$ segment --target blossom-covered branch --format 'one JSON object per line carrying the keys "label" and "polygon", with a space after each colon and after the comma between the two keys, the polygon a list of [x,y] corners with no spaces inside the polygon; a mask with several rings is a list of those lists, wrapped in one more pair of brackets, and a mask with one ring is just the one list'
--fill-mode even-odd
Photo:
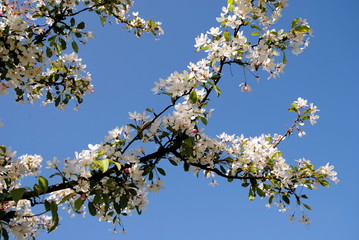
{"label": "blossom-covered branch", "polygon": [[[274,204],[284,213],[292,206],[310,210],[309,204],[303,202],[309,197],[301,192],[305,189],[316,189],[319,185],[329,187],[328,180],[338,182],[333,166],[328,164],[316,169],[309,160],[301,159],[294,164],[289,164],[277,146],[296,131],[300,137],[305,135],[303,128],[308,120],[313,126],[319,117],[317,107],[300,98],[293,102],[289,110],[297,114],[292,125],[284,134],[265,134],[255,137],[223,133],[214,138],[205,134],[205,128],[213,110],[208,108],[210,94],[220,96],[221,92],[218,84],[222,77],[222,71],[228,65],[234,64],[246,71],[255,72],[266,71],[271,79],[278,77],[283,71],[287,61],[286,55],[289,49],[295,55],[301,53],[307,46],[312,31],[306,20],[298,18],[293,20],[288,30],[272,28],[280,18],[282,10],[287,6],[286,0],[228,0],[217,19],[219,26],[210,29],[195,39],[195,49],[205,53],[206,57],[194,63],[190,62],[186,71],[176,72],[156,83],[153,92],[168,95],[168,105],[161,110],[148,108],[142,113],[128,113],[132,122],[109,131],[103,142],[94,145],[70,158],[59,161],[56,157],[51,161],[47,161],[47,166],[53,173],[49,178],[57,179],[58,184],[50,185],[48,179],[40,174],[42,157],[37,155],[24,155],[17,158],[10,147],[0,146],[0,224],[2,237],[7,240],[9,231],[17,238],[36,237],[40,229],[55,230],[59,223],[58,208],[62,207],[71,213],[83,214],[87,212],[101,221],[113,223],[115,231],[119,225],[123,230],[122,216],[130,215],[134,211],[141,213],[148,202],[147,198],[148,192],[157,192],[163,188],[163,178],[166,174],[160,163],[165,160],[176,166],[180,165],[185,170],[211,178],[211,185],[218,185],[217,178],[221,177],[230,181],[241,181],[243,187],[248,188],[248,198],[252,201],[255,197],[268,198],[268,207]],[[15,2],[11,4],[3,3],[0,30],[1,54],[11,56],[1,62],[3,71],[1,78],[0,93],[6,94],[8,88],[15,88],[18,100],[35,100],[46,94],[45,104],[53,101],[57,107],[62,108],[72,99],[81,104],[83,94],[92,91],[89,75],[81,76],[85,69],[76,53],[64,54],[70,38],[73,51],[78,52],[77,41],[81,42],[92,36],[90,32],[84,32],[85,22],[77,23],[75,17],[84,11],[95,11],[104,23],[110,15],[140,36],[144,32],[152,32],[155,36],[161,33],[160,23],[145,21],[132,12],[133,19],[129,20],[128,12],[132,3],[126,0],[111,1],[86,1],[80,7],[79,2],[66,1],[54,2],[31,1],[18,6]],[[37,176],[38,182],[32,187],[23,187],[20,180],[27,176]],[[34,19],[46,18],[45,26],[26,24],[25,17],[30,15]],[[32,213],[33,205],[41,205],[45,209],[39,213]],[[249,92],[251,88],[245,78],[241,90]],[[308,224],[309,219],[302,209],[300,221]],[[17,70],[22,74],[15,78]]]}
{"label": "blossom-covered branch", "polygon": [[0,1],[0,59],[0,95],[7,95],[9,89],[14,89],[16,94],[16,102],[33,102],[42,98],[44,104],[54,103],[57,108],[64,109],[71,99],[75,101],[76,106],[82,103],[84,94],[93,93],[93,87],[91,83],[91,74],[85,71],[86,66],[78,56],[79,48],[79,43],[84,44],[93,36],[92,31],[86,30],[86,22],[76,20],[77,15],[84,12],[95,12],[103,25],[112,18],[118,23],[124,24],[124,28],[134,32],[135,36],[141,36],[143,32],[149,32],[156,36],[162,34],[161,23],[150,20],[146,21],[138,16],[137,12],[129,12],[133,2],[125,0],[85,1],[49,1],[36,0],[21,2],[15,1],[11,2],[5,1]]}

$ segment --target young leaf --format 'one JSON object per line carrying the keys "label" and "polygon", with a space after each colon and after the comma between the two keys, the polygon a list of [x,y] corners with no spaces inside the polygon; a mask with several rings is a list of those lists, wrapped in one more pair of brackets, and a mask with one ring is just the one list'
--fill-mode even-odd
{"label": "young leaf", "polygon": [[330,185],[328,181],[324,180],[320,180],[320,184],[325,187],[329,187]]}
{"label": "young leaf", "polygon": [[293,20],[291,26],[293,29],[299,22],[299,18],[297,18]]}
{"label": "young leaf", "polygon": [[41,187],[43,191],[43,193],[46,193],[48,189],[48,180],[45,178],[41,176],[36,177],[38,178],[38,182]]}
{"label": "young leaf", "polygon": [[103,160],[97,161],[98,164],[101,171],[102,172],[104,173],[108,170],[109,166],[109,159],[105,159]]}
{"label": "young leaf", "polygon": [[85,23],[84,22],[80,22],[77,26],[77,29],[84,29],[85,27]]}
{"label": "young leaf", "polygon": [[51,201],[50,205],[50,209],[52,214],[52,223],[51,227],[48,228],[48,232],[50,232],[56,229],[58,225],[59,221],[58,212],[57,213],[58,209],[58,206],[56,202],[55,201]]}
{"label": "young leaf", "polygon": [[298,26],[294,28],[294,31],[298,33],[306,33],[310,31],[311,30],[308,26],[300,25],[302,26]]}
{"label": "young leaf", "polygon": [[19,189],[15,189],[10,192],[10,194],[13,199],[16,203],[20,200],[21,200],[21,199],[23,195],[26,191],[26,189],[24,188],[17,188]]}
{"label": "young leaf", "polygon": [[191,104],[195,104],[197,102],[198,98],[197,94],[195,90],[192,90],[190,94],[189,100]]}
{"label": "young leaf", "polygon": [[75,20],[76,19],[72,18],[70,20],[71,27],[73,27],[75,24]]}
{"label": "young leaf", "polygon": [[282,194],[282,198],[285,203],[290,204],[290,200],[287,196],[283,195]]}
{"label": "young leaf", "polygon": [[228,30],[224,31],[224,37],[227,42],[231,41],[230,40],[230,34]]}
{"label": "young leaf", "polygon": [[255,197],[254,195],[254,191],[253,193],[252,186],[249,191],[248,197],[250,201],[253,201]]}
{"label": "young leaf", "polygon": [[104,26],[106,22],[106,17],[102,16],[100,18],[101,25]]}
{"label": "young leaf", "polygon": [[53,53],[51,49],[48,47],[46,49],[46,55],[48,58],[52,57]]}
{"label": "young leaf", "polygon": [[76,211],[80,210],[80,209],[82,206],[84,202],[84,201],[80,196],[79,198],[75,200],[74,204],[74,208]]}
{"label": "young leaf", "polygon": [[165,171],[161,168],[157,168],[158,171],[161,175],[166,176],[166,175]]}
{"label": "young leaf", "polygon": [[73,39],[72,43],[72,47],[75,52],[78,53],[79,49],[78,51],[78,45]]}
{"label": "young leaf", "polygon": [[287,57],[284,51],[282,63],[285,64],[287,63]]}
{"label": "young leaf", "polygon": [[67,44],[65,40],[63,38],[59,38],[59,41],[61,45],[62,50],[65,50],[67,48]]}
{"label": "young leaf", "polygon": [[302,205],[309,210],[313,210],[312,209],[309,205],[305,204]]}
{"label": "young leaf", "polygon": [[6,229],[2,227],[1,230],[1,236],[2,236],[4,240],[9,240],[9,236],[7,230]]}
{"label": "young leaf", "polygon": [[97,212],[97,211],[93,203],[91,202],[88,203],[88,207],[89,213],[93,216],[95,216]]}

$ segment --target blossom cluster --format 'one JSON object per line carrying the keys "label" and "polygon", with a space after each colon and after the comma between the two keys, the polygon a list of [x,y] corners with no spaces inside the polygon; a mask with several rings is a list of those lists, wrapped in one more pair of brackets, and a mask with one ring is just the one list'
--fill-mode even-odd
{"label": "blossom cluster", "polygon": [[51,217],[44,215],[37,216],[32,212],[30,200],[20,200],[19,194],[24,193],[26,189],[21,187],[21,179],[27,176],[34,176],[40,173],[39,169],[41,168],[42,157],[38,155],[23,155],[17,158],[16,157],[16,152],[12,152],[10,147],[7,148],[1,144],[0,149],[0,195],[3,200],[10,196],[16,201],[2,201],[0,205],[1,220],[2,222],[1,227],[3,235],[3,228],[9,228],[16,239],[21,239],[32,236],[35,237],[39,234],[39,230],[47,229],[51,224]]}
{"label": "blossom cluster", "polygon": [[[93,87],[91,83],[91,75],[85,71],[86,65],[82,64],[81,60],[76,54],[79,50],[78,43],[85,44],[88,39],[93,37],[92,31],[85,31],[85,22],[76,22],[74,16],[86,10],[96,12],[100,17],[103,24],[113,18],[119,23],[123,23],[127,29],[132,30],[137,36],[141,36],[143,32],[150,32],[156,36],[163,32],[159,23],[152,20],[147,21],[138,16],[138,13],[131,13],[130,8],[133,2],[122,0],[100,2],[96,1],[53,1],[32,0],[23,2],[13,1],[0,1],[0,95],[7,95],[10,89],[14,89],[16,94],[16,102],[32,102],[45,97],[44,104],[55,103],[56,107],[63,109],[72,98],[77,105],[82,103],[84,94],[93,93]],[[74,53],[70,52],[70,45]]]}
{"label": "blossom cluster", "polygon": [[[221,71],[223,64],[237,64],[252,71],[258,71],[260,68],[270,74],[268,78],[276,78],[283,72],[286,62],[285,49],[291,49],[293,54],[298,54],[302,52],[309,43],[308,38],[312,31],[305,19],[297,19],[293,20],[290,31],[286,32],[283,29],[277,30],[271,27],[280,18],[282,9],[287,6],[286,1],[259,1],[240,0],[236,1],[230,1],[228,7],[223,7],[221,16],[216,19],[222,25],[219,27],[213,27],[205,34],[201,34],[195,40],[195,46],[197,51],[204,50],[207,54],[207,58],[201,60],[196,63],[189,63],[188,70],[181,73],[176,72],[172,74],[166,79],[161,79],[152,90],[156,93],[163,91],[175,98],[190,92],[192,88],[202,84],[211,84],[211,81],[215,79]],[[248,31],[252,31],[250,39],[245,36]],[[273,4],[275,11],[267,11]],[[251,88],[246,84],[246,88]],[[280,61],[277,60],[282,56]]]}

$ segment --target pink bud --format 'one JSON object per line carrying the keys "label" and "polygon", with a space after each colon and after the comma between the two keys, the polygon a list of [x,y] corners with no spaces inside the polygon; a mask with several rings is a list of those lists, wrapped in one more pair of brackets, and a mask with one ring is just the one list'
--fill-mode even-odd
{"label": "pink bud", "polygon": [[193,133],[198,133],[198,130],[197,129],[193,129],[192,132]]}
{"label": "pink bud", "polygon": [[81,194],[80,199],[81,197],[81,200],[85,201],[87,197],[86,196],[85,194]]}
{"label": "pink bud", "polygon": [[252,90],[250,86],[248,85],[246,84],[248,83],[243,83],[245,84],[240,84],[240,87],[242,85],[241,91],[244,92],[251,92]]}

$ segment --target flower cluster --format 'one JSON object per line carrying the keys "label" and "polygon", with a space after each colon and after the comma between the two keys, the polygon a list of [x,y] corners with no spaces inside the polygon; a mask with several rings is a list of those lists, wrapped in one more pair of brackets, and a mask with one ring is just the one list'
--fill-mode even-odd
{"label": "flower cluster", "polygon": [[[45,98],[44,104],[53,103],[62,110],[72,98],[77,105],[82,103],[84,94],[92,93],[91,75],[85,71],[86,65],[82,64],[76,53],[79,51],[78,43],[86,44],[87,39],[94,37],[91,31],[85,31],[85,22],[76,22],[75,16],[84,11],[92,11],[98,13],[103,24],[113,18],[119,23],[125,24],[125,28],[132,30],[137,36],[141,36],[143,32],[150,32],[155,35],[162,34],[160,23],[152,20],[146,21],[139,17],[137,13],[130,14],[130,6],[134,3],[126,0],[108,1],[103,2],[93,1],[52,1],[33,0],[20,3],[16,1],[11,2],[5,1],[0,2],[0,95],[7,95],[10,89],[14,89],[16,94],[16,102],[33,102],[41,98]],[[70,54],[69,45],[74,52]]]}

